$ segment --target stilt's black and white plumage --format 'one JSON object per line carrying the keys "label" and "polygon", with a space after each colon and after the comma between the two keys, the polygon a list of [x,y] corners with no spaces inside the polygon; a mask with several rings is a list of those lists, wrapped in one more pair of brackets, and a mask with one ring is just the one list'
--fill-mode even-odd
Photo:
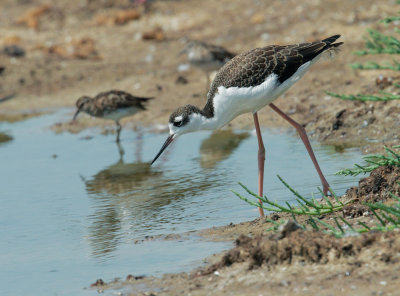
{"label": "stilt's black and white plumage", "polygon": [[[268,105],[297,129],[313,161],[321,180],[324,193],[328,192],[329,186],[318,165],[303,127],[290,118],[271,103],[286,91],[304,75],[307,71],[324,53],[334,51],[344,43],[340,42],[334,43],[341,35],[335,35],[320,41],[283,46],[273,45],[254,49],[236,56],[222,67],[217,74],[208,93],[206,106],[202,109],[189,105],[180,107],[170,115],[169,121],[170,135],[154,159],[153,164],[165,149],[176,137],[185,133],[201,130],[213,130],[222,127],[241,114],[251,112],[254,118],[259,144],[259,195],[262,196],[263,167],[265,154],[258,121],[257,111]],[[263,215],[261,207],[259,214]]]}
{"label": "stilt's black and white plumage", "polygon": [[117,129],[116,143],[120,141],[120,134],[122,127],[118,121],[125,117],[130,116],[140,111],[146,110],[144,103],[153,98],[137,97],[123,91],[115,90],[105,92],[101,92],[93,98],[85,96],[79,98],[76,103],[77,110],[73,118],[73,122],[81,111],[95,117],[112,120],[116,121]]}

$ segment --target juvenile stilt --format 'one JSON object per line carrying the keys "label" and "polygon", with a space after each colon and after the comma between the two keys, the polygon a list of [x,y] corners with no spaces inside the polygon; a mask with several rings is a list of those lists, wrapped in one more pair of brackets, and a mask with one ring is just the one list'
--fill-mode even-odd
{"label": "juvenile stilt", "polygon": [[299,133],[300,137],[304,144],[315,167],[322,183],[323,188],[323,192],[326,196],[330,188],[330,187],[320,168],[312,149],[308,137],[304,128],[290,117],[282,111],[272,103],[268,105],[276,112],[291,124],[297,131]]}
{"label": "juvenile stilt", "polygon": [[180,53],[181,54],[186,53],[189,63],[193,66],[204,71],[207,76],[206,93],[207,94],[210,87],[210,81],[209,74],[213,71],[219,70],[223,65],[235,56],[235,54],[230,52],[224,48],[219,46],[214,45],[200,41],[192,40],[188,41],[184,48]]}
{"label": "juvenile stilt", "polygon": [[[258,152],[258,189],[259,187],[258,194],[259,196],[263,196],[263,182],[264,174],[265,152],[265,148],[263,142],[260,128],[259,124],[258,115],[256,111],[253,115],[258,142],[259,149]],[[259,213],[261,218],[264,217],[264,213],[263,208],[259,207]],[[260,199],[259,201],[260,205],[262,205],[262,201]]]}
{"label": "juvenile stilt", "polygon": [[153,98],[137,97],[126,92],[117,90],[112,90],[105,92],[101,92],[93,98],[87,96],[83,96],[78,99],[76,103],[77,110],[72,120],[75,121],[79,113],[83,112],[95,117],[112,120],[116,122],[117,128],[117,133],[116,142],[120,142],[120,133],[122,128],[119,122],[122,118],[133,115],[138,112],[146,110],[145,104]]}

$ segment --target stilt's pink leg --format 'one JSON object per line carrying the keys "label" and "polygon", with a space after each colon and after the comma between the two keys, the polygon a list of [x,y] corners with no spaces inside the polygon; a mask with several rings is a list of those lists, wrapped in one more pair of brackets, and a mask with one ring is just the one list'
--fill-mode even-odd
{"label": "stilt's pink leg", "polygon": [[324,194],[326,195],[329,190],[330,187],[322,172],[316,159],[311,146],[304,128],[302,126],[287,115],[277,107],[273,104],[272,103],[268,105],[276,112],[285,119],[293,126],[294,126],[298,133],[299,133],[300,137],[304,144],[316,169],[322,183],[323,189]]}
{"label": "stilt's pink leg", "polygon": [[[258,194],[259,196],[263,196],[263,185],[264,171],[265,153],[265,149],[262,138],[257,113],[253,113],[253,115],[255,126],[258,142],[259,147],[258,154],[258,183],[259,189]],[[264,217],[264,213],[263,208],[259,207],[259,209],[260,217]],[[259,200],[259,203],[262,204],[262,200]]]}

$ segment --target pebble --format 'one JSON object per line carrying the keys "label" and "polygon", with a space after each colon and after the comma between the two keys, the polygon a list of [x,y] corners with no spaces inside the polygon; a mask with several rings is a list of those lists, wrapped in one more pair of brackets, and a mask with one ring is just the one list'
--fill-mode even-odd
{"label": "pebble", "polygon": [[180,64],[177,68],[178,71],[181,72],[187,71],[190,67],[190,65],[188,64]]}
{"label": "pebble", "polygon": [[262,33],[260,37],[262,41],[268,41],[270,38],[270,34],[265,32],[266,33]]}
{"label": "pebble", "polygon": [[21,47],[17,45],[8,45],[3,48],[3,52],[7,55],[11,57],[21,57],[25,56],[25,50]]}
{"label": "pebble", "polygon": [[289,285],[289,284],[286,280],[282,280],[279,285],[284,287],[288,287]]}

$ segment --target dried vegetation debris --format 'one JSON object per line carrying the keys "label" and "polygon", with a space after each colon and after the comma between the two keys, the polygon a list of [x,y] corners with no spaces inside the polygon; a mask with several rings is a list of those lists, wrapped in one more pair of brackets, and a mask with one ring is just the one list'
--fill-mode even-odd
{"label": "dried vegetation debris", "polygon": [[111,26],[120,25],[124,25],[130,22],[131,21],[139,19],[141,16],[140,12],[136,9],[132,8],[133,9],[116,10],[118,11],[109,12],[105,14],[104,13],[96,15],[94,19],[94,23],[97,25],[107,25]]}
{"label": "dried vegetation debris", "polygon": [[16,35],[7,35],[9,36],[5,36],[2,40],[2,44],[5,45],[15,45],[20,44],[22,40],[20,36]]}
{"label": "dried vegetation debris", "polygon": [[16,20],[16,24],[24,25],[28,27],[36,30],[39,29],[39,22],[41,17],[46,13],[50,11],[51,7],[51,6],[47,4],[43,4],[29,10],[23,15]]}
{"label": "dried vegetation debris", "polygon": [[42,51],[47,54],[54,55],[64,58],[75,58],[82,59],[101,60],[102,58],[96,48],[95,44],[95,40],[89,37],[85,37],[77,39],[72,39],[68,41],[61,43],[48,46],[44,45],[39,45],[35,48]]}
{"label": "dried vegetation debris", "polygon": [[157,26],[152,29],[148,31],[142,33],[142,39],[145,40],[151,40],[162,41],[166,39],[165,33],[161,26]]}

